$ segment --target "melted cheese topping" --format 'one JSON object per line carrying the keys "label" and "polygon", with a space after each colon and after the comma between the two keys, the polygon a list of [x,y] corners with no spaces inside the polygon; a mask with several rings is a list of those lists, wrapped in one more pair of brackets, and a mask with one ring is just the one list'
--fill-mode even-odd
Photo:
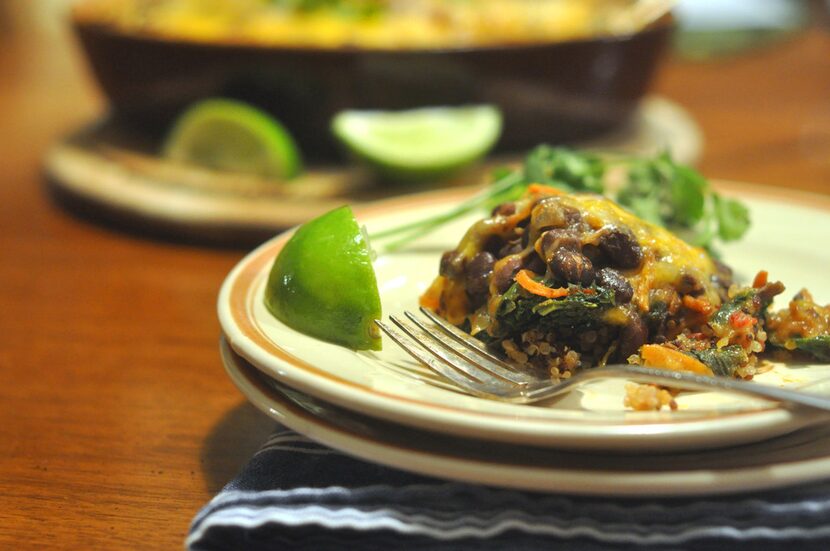
{"label": "melted cheese topping", "polygon": [[639,218],[607,198],[593,195],[568,195],[560,198],[563,204],[576,208],[586,216],[586,220],[595,230],[610,225],[628,228],[634,234],[646,255],[650,252],[655,262],[655,281],[666,282],[676,281],[682,271],[693,271],[707,281],[715,272],[715,266],[710,256],[701,248],[690,245],[669,231]]}
{"label": "melted cheese topping", "polygon": [[[720,297],[711,280],[716,270],[714,262],[704,249],[690,245],[669,231],[639,218],[605,197],[591,194],[565,194],[546,197],[546,193],[532,193],[515,203],[516,212],[508,216],[497,216],[477,221],[465,234],[456,251],[469,260],[481,251],[491,236],[509,238],[516,235],[518,224],[529,217],[533,208],[542,197],[578,211],[591,231],[584,227],[580,237],[583,245],[598,245],[604,233],[614,227],[631,231],[642,249],[643,261],[637,269],[619,270],[630,282],[634,290],[634,302],[641,311],[649,311],[649,294],[654,289],[671,287],[679,283],[682,277],[690,277],[702,286],[704,298],[717,307],[720,303]],[[534,242],[544,228],[534,228],[532,224],[524,230],[531,232],[527,245],[519,254],[523,257],[535,253]]]}
{"label": "melted cheese topping", "polygon": [[637,240],[643,250],[643,262],[639,269],[624,271],[635,290],[635,297],[641,310],[648,310],[648,292],[652,289],[676,284],[683,276],[690,276],[703,286],[706,298],[713,304],[719,304],[720,300],[718,294],[711,283],[712,276],[716,273],[716,267],[711,257],[704,249],[690,245],[669,231],[639,218],[605,197],[593,195],[566,195],[558,198],[562,204],[576,209],[583,214],[585,221],[596,231],[588,242],[583,239],[583,244],[593,241],[597,244],[602,234],[602,229],[613,226],[630,230]]}

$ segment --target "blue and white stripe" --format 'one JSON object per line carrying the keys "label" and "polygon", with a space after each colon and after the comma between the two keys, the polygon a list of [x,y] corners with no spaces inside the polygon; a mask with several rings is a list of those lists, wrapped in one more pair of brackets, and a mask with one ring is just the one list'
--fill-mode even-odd
{"label": "blue and white stripe", "polygon": [[520,534],[527,541],[549,542],[579,540],[618,545],[649,546],[682,546],[698,541],[723,541],[724,545],[740,542],[798,542],[799,548],[830,548],[830,485],[826,484],[747,497],[723,497],[716,499],[650,500],[610,500],[538,494],[440,481],[362,462],[318,444],[289,430],[272,435],[241,475],[203,508],[193,521],[187,543],[189,549],[213,549],[212,538],[224,529],[235,528],[237,533],[255,534],[265,528],[278,539],[298,528],[314,528],[318,538],[307,549],[324,541],[337,542],[340,532],[359,533],[369,542],[374,533],[382,540],[392,534],[452,543],[451,548],[480,548],[481,542],[511,534]]}

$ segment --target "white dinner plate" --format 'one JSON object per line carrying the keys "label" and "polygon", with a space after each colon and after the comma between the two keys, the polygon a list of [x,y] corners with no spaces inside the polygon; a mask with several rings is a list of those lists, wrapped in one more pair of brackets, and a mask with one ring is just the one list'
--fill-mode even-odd
{"label": "white dinner plate", "polygon": [[[543,406],[514,405],[468,396],[449,389],[387,339],[381,352],[357,352],[300,334],[274,318],[263,305],[264,286],[273,260],[291,233],[275,237],[249,254],[231,271],[220,291],[218,309],[221,328],[235,351],[269,376],[304,393],[357,412],[426,430],[504,442],[564,448],[619,450],[672,450],[722,446],[754,441],[794,431],[817,419],[802,410],[792,411],[758,400],[717,393],[682,393],[678,398],[678,411],[644,412],[626,411],[623,406],[623,380],[593,381],[564,398]],[[760,269],[768,270],[772,279],[780,279],[790,286],[776,306],[782,306],[801,286],[810,288],[819,302],[830,302],[830,283],[825,272],[830,263],[830,198],[731,183],[723,186],[725,192],[741,196],[751,208],[753,227],[741,243],[724,247],[724,260],[735,268],[737,279],[747,281]],[[379,256],[375,265],[385,315],[416,309],[418,298],[437,274],[441,252],[454,248],[475,217],[467,217],[423,238],[404,251]],[[470,192],[457,190],[437,192],[376,203],[357,211],[358,220],[372,232],[443,211]],[[759,383],[798,387],[830,376],[830,365],[789,366],[777,365],[774,369],[756,378]]]}
{"label": "white dinner plate", "polygon": [[265,375],[239,356],[223,340],[222,358],[230,378],[255,406],[283,425],[327,446],[368,461],[441,478],[518,489],[566,494],[614,496],[670,496],[674,497],[747,492],[796,485],[830,478],[830,427],[821,425],[760,442],[727,448],[674,453],[631,455],[588,453],[462,438],[415,429],[360,414],[331,404],[280,384]]}

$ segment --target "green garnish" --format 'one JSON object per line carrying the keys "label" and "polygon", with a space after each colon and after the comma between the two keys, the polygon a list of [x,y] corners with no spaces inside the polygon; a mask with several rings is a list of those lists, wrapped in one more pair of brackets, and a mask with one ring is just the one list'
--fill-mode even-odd
{"label": "green garnish", "polygon": [[[446,213],[373,234],[373,238],[401,237],[383,247],[387,251],[396,250],[425,234],[463,215],[480,208],[490,209],[498,204],[518,199],[532,183],[546,184],[569,192],[604,193],[639,217],[672,231],[691,244],[703,247],[712,252],[717,241],[733,241],[741,238],[750,226],[748,208],[738,200],[723,197],[711,189],[707,180],[692,168],[675,162],[667,152],[651,158],[606,159],[596,155],[567,149],[541,145],[530,152],[520,168],[501,168],[494,172],[492,183],[489,187]],[[622,182],[617,193],[608,193],[606,183],[612,168],[618,169],[622,176]]]}
{"label": "green garnish", "polygon": [[607,163],[597,156],[587,153],[583,153],[561,148],[554,148],[543,144],[530,152],[524,161],[523,174],[526,183],[536,183],[553,186],[571,192],[583,192],[604,193],[604,188],[603,180]]}
{"label": "green garnish", "polygon": [[421,236],[432,231],[449,222],[477,209],[491,205],[494,199],[502,197],[504,202],[519,197],[527,185],[521,174],[516,172],[512,172],[497,179],[486,189],[445,213],[371,234],[373,240],[402,235],[398,240],[389,243],[383,248],[386,252],[397,250]]}
{"label": "green garnish", "polygon": [[665,227],[691,244],[712,250],[715,240],[730,241],[740,239],[748,229],[750,223],[748,209],[739,201],[722,197],[711,189],[707,180],[698,172],[687,166],[676,163],[666,152],[652,159],[639,159],[631,161],[626,178],[616,197],[616,201],[643,219]]}

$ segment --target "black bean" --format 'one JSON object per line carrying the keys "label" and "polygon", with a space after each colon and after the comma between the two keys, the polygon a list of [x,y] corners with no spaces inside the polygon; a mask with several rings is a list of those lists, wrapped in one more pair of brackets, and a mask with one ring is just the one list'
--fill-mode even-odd
{"label": "black bean", "polygon": [[600,236],[599,246],[609,258],[612,265],[624,269],[632,269],[637,267],[641,264],[643,255],[641,247],[634,236],[630,232],[614,227],[612,227]]}
{"label": "black bean", "polygon": [[519,235],[520,241],[523,249],[528,246],[529,242],[530,232],[525,228],[520,228],[522,229],[516,228],[516,234]]}
{"label": "black bean", "polygon": [[733,275],[733,271],[732,268],[723,262],[717,259],[713,259],[718,275],[723,278],[727,278],[731,280]]}
{"label": "black bean", "polygon": [[522,239],[518,238],[508,242],[498,251],[497,256],[501,258],[521,252],[523,248],[522,245],[521,240]]}
{"label": "black bean", "polygon": [[566,224],[571,227],[578,225],[582,220],[582,216],[580,212],[576,208],[566,206],[563,210],[564,210]]}
{"label": "black bean", "polygon": [[486,296],[488,292],[490,278],[493,272],[493,267],[495,263],[495,258],[490,252],[478,252],[466,266],[466,276],[465,280],[467,292],[471,297]]}
{"label": "black bean", "polygon": [[516,208],[515,203],[511,202],[507,202],[501,204],[497,206],[492,210],[491,215],[493,217],[501,215],[502,216],[510,216],[516,212]]}
{"label": "black bean", "polygon": [[540,274],[544,274],[547,268],[547,264],[535,253],[531,253],[524,258],[523,264],[523,268],[527,269],[535,273]]}
{"label": "black bean", "polygon": [[439,270],[439,274],[446,277],[452,278],[460,276],[463,272],[464,268],[464,259],[462,255],[453,249],[444,253],[441,258]]}
{"label": "black bean", "polygon": [[554,254],[560,248],[578,252],[581,246],[581,242],[577,235],[572,231],[561,229],[552,229],[543,233],[539,245],[539,251],[548,263],[550,262]]}
{"label": "black bean", "polygon": [[598,246],[591,244],[584,244],[581,251],[595,266],[603,265],[607,264],[608,260],[606,256],[603,252]]}
{"label": "black bean", "polygon": [[779,281],[767,283],[758,290],[758,296],[763,303],[769,304],[775,296],[782,293],[785,289],[784,285]]}
{"label": "black bean", "polygon": [[579,284],[583,286],[588,286],[593,282],[595,275],[595,271],[590,260],[580,253],[561,248],[555,253],[550,263],[550,266],[554,274],[559,278],[569,283]]}
{"label": "black bean", "polygon": [[503,247],[504,243],[504,239],[498,235],[490,235],[485,241],[481,250],[489,252],[493,254],[497,254],[499,250]]}
{"label": "black bean", "polygon": [[558,198],[547,198],[539,202],[533,209],[531,215],[531,222],[532,226],[536,231],[540,231],[549,228],[565,226],[567,222],[565,212]]}
{"label": "black bean", "polygon": [[719,293],[725,295],[722,291],[726,290],[733,284],[733,272],[730,267],[717,259],[713,259],[716,269],[716,273],[711,276],[710,280],[716,287]]}
{"label": "black bean", "polygon": [[625,304],[630,302],[633,296],[633,289],[629,281],[625,278],[617,271],[611,268],[603,268],[596,273],[596,284],[600,287],[613,291],[616,304]]}
{"label": "black bean", "polygon": [[641,346],[646,342],[648,334],[648,330],[640,315],[633,313],[629,316],[628,323],[620,330],[618,351],[619,357],[624,360],[638,351]]}
{"label": "black bean", "polygon": [[711,275],[710,281],[712,285],[714,290],[717,294],[722,302],[726,302],[729,300],[728,291],[731,285],[731,282],[726,282],[721,279],[716,275]]}
{"label": "black bean", "polygon": [[513,282],[515,276],[522,266],[522,258],[518,255],[512,255],[499,260],[495,265],[493,273],[493,282],[499,293],[504,293],[509,289]]}
{"label": "black bean", "polygon": [[676,284],[676,289],[679,294],[684,295],[697,295],[703,292],[704,288],[700,281],[695,277],[689,274],[684,274],[681,275]]}

